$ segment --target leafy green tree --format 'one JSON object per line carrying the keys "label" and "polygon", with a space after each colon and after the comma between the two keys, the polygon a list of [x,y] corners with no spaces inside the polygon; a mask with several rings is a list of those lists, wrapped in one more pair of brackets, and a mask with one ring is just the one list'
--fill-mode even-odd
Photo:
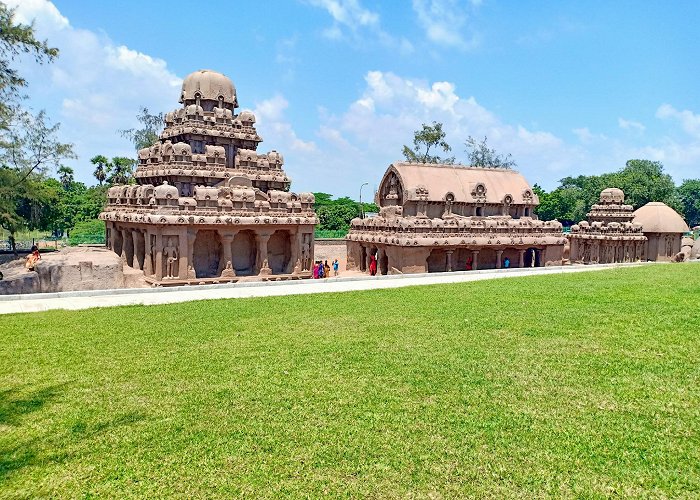
{"label": "leafy green tree", "polygon": [[101,155],[96,155],[90,160],[92,164],[96,166],[93,176],[98,180],[100,187],[107,178],[107,173],[109,164],[109,160],[105,156]]}
{"label": "leafy green tree", "polygon": [[64,190],[69,190],[74,182],[74,172],[73,168],[66,166],[62,165],[58,168],[57,172],[59,176],[59,180],[63,186]]}
{"label": "leafy green tree", "polygon": [[136,161],[130,158],[122,157],[114,157],[108,165],[108,170],[109,176],[107,180],[109,184],[128,184],[133,182],[133,171]]}
{"label": "leafy green tree", "polygon": [[4,3],[0,2],[0,129],[7,129],[10,121],[18,110],[18,101],[23,98],[21,91],[28,83],[11,64],[21,54],[29,54],[33,56],[35,61],[40,64],[53,61],[58,55],[58,49],[50,47],[46,41],[41,41],[36,39],[33,25],[24,25],[15,21],[15,9],[10,9]]}
{"label": "leafy green tree", "polygon": [[626,162],[625,167],[615,174],[615,185],[610,187],[618,187],[625,192],[625,201],[636,209],[652,201],[658,201],[663,202],[678,211],[682,211],[682,205],[672,178],[663,171],[663,166],[661,162],[647,160],[633,159]]}
{"label": "leafy green tree", "polygon": [[700,225],[700,179],[689,179],[683,181],[681,185],[678,187],[677,191],[685,218],[689,225],[692,227]]}
{"label": "leafy green tree", "polygon": [[143,148],[149,147],[159,139],[159,134],[164,122],[164,117],[163,113],[151,114],[147,107],[142,107],[139,111],[137,119],[143,128],[134,128],[119,131],[120,135],[130,140],[134,145],[136,151]]}
{"label": "leafy green tree", "polygon": [[450,164],[454,163],[455,157],[442,157],[438,155],[431,155],[431,150],[440,149],[445,153],[449,153],[452,148],[445,140],[446,134],[442,128],[442,123],[433,121],[432,125],[422,124],[422,128],[414,132],[413,148],[404,145],[402,153],[407,161],[421,163],[443,163]]}
{"label": "leafy green tree", "polygon": [[[331,194],[318,192],[314,193],[315,199],[315,203],[314,207],[320,222],[319,229],[323,230],[344,231],[348,230],[352,219],[360,216],[360,204],[356,201],[348,197],[343,197],[333,200]],[[363,203],[362,205],[364,212],[378,212],[378,207],[372,203]]]}
{"label": "leafy green tree", "polygon": [[470,135],[465,142],[466,150],[468,157],[467,165],[475,167],[492,168],[499,168],[510,169],[516,166],[511,154],[504,155],[496,153],[495,149],[489,148],[487,144],[487,137],[484,137],[483,141],[479,142]]}

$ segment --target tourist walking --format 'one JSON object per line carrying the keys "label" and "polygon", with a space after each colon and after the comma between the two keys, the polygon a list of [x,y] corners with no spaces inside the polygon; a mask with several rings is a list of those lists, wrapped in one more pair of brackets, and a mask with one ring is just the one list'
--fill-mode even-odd
{"label": "tourist walking", "polygon": [[510,266],[510,260],[507,256],[504,260],[503,265],[504,268],[508,269]]}
{"label": "tourist walking", "polygon": [[332,265],[334,273],[334,276],[338,276],[339,264],[338,259],[334,259]]}
{"label": "tourist walking", "polygon": [[370,255],[370,263],[369,268],[370,274],[371,276],[375,276],[377,272],[377,263],[376,256],[374,255]]}

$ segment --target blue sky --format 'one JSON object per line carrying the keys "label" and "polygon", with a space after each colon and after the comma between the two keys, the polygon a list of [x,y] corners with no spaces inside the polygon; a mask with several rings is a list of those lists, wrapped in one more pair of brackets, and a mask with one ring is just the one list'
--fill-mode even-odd
{"label": "blue sky", "polygon": [[94,154],[131,155],[130,145],[115,132],[135,125],[135,114],[142,104],[157,112],[176,108],[181,78],[196,69],[207,68],[223,72],[234,80],[241,108],[255,111],[263,140],[261,150],[277,149],[284,153],[293,191],[322,191],[355,197],[363,181],[376,186],[388,164],[400,158],[401,145],[410,143],[413,131],[432,119],[443,122],[457,159],[465,158],[463,143],[467,136],[488,137],[490,144],[503,153],[511,153],[529,181],[552,189],[563,176],[617,170],[630,158],[659,159],[676,180],[700,177],[700,68],[696,61],[700,40],[700,1],[540,2],[484,0],[424,0],[381,2],[362,0],[328,0],[168,2],[108,2],[11,0],[22,20],[35,19],[38,32],[62,51],[58,62],[40,68],[28,61],[21,64],[30,81],[30,104],[62,123],[62,139],[75,143],[80,159],[72,163],[79,179],[92,184],[90,159]]}

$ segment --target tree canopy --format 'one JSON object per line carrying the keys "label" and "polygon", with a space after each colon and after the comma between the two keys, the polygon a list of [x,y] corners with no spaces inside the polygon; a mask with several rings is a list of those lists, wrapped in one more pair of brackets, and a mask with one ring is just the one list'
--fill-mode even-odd
{"label": "tree canopy", "polygon": [[130,140],[133,144],[136,151],[150,146],[154,143],[158,141],[160,131],[164,123],[164,117],[163,113],[151,114],[147,107],[143,106],[139,111],[137,119],[143,128],[134,128],[119,131],[121,136]]}
{"label": "tree canopy", "polygon": [[511,154],[503,155],[496,152],[495,149],[489,148],[487,144],[487,137],[484,137],[483,141],[479,142],[470,135],[465,142],[467,157],[467,165],[474,167],[493,168],[501,168],[510,169],[516,166]]}
{"label": "tree canopy", "polygon": [[406,160],[410,162],[425,163],[445,163],[449,164],[454,163],[455,157],[442,157],[435,154],[431,154],[431,150],[441,150],[445,153],[449,153],[452,148],[445,140],[446,134],[443,130],[442,123],[433,121],[432,125],[422,124],[422,128],[414,132],[413,148],[403,145],[403,154]]}

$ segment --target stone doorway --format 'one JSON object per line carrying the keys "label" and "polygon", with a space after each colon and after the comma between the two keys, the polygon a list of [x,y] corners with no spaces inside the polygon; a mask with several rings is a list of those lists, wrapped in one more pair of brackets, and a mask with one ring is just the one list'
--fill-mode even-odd
{"label": "stone doorway", "polygon": [[272,235],[268,241],[268,265],[272,272],[272,274],[284,274],[289,272],[289,265],[291,258],[291,241],[288,231],[279,230],[272,234]]}
{"label": "stone doorway", "polygon": [[193,265],[197,278],[207,278],[218,277],[220,274],[220,263],[222,247],[220,237],[216,231],[208,230],[198,230],[193,248]]}
{"label": "stone doorway", "polygon": [[257,250],[255,240],[255,236],[253,232],[249,230],[243,230],[236,234],[232,246],[232,264],[237,276],[249,276],[255,274],[255,259]]}
{"label": "stone doorway", "polygon": [[363,273],[368,271],[367,266],[368,255],[367,254],[367,249],[363,246],[361,247],[360,258],[360,269]]}
{"label": "stone doorway", "polygon": [[379,252],[378,268],[379,274],[383,275],[387,275],[389,267],[388,266],[388,257],[385,250]]}
{"label": "stone doorway", "polygon": [[525,251],[524,262],[524,268],[533,267],[541,267],[540,258],[540,250],[533,248],[529,248]]}
{"label": "stone doorway", "polygon": [[447,257],[446,252],[442,249],[433,249],[430,254],[427,260],[427,266],[428,272],[446,272],[447,268]]}

